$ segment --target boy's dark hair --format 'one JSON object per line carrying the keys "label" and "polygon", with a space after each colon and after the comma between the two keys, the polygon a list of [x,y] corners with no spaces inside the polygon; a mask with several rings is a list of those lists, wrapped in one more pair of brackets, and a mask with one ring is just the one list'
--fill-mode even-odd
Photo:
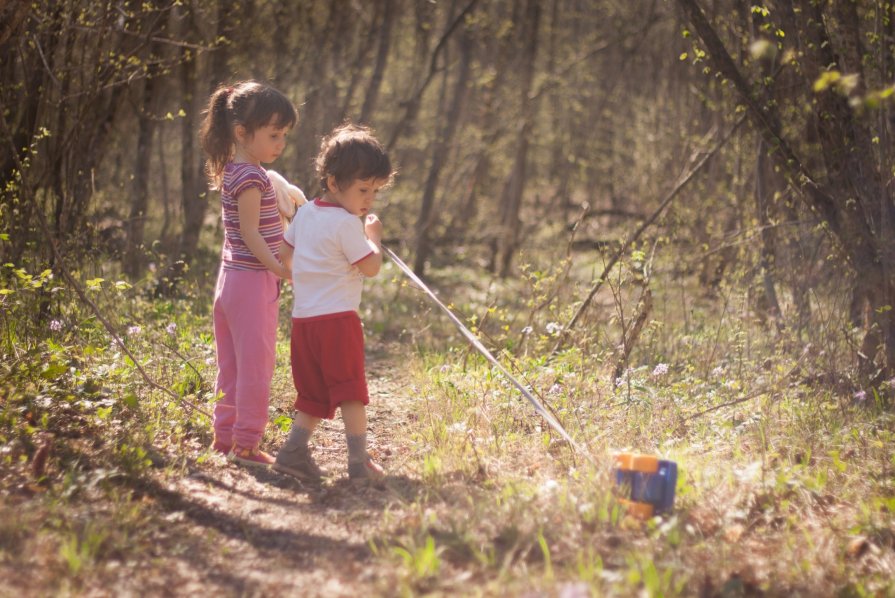
{"label": "boy's dark hair", "polygon": [[282,93],[270,86],[253,80],[247,80],[228,86],[221,86],[211,95],[200,130],[200,141],[208,158],[205,169],[206,174],[213,188],[219,188],[224,167],[231,158],[235,141],[233,127],[237,124],[244,126],[250,135],[259,128],[270,124],[279,127],[293,127],[298,119],[297,111],[291,101]]}
{"label": "boy's dark hair", "polygon": [[324,192],[330,190],[327,183],[327,177],[334,176],[337,187],[342,188],[356,180],[383,179],[389,184],[394,175],[390,160],[384,147],[374,136],[370,128],[350,123],[346,123],[336,128],[331,134],[323,139],[315,164],[321,187]]}

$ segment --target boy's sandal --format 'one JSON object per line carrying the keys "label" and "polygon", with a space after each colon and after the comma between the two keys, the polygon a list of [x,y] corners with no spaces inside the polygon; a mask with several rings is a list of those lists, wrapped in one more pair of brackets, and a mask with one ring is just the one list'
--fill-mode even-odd
{"label": "boy's sandal", "polygon": [[362,462],[348,463],[348,469],[349,479],[356,480],[368,479],[369,480],[382,480],[385,476],[385,472],[383,468],[368,456],[366,460]]}
{"label": "boy's sandal", "polygon": [[319,482],[324,476],[323,472],[309,454],[290,461],[287,456],[289,453],[281,450],[272,466],[274,470],[297,478],[301,480],[313,482]]}
{"label": "boy's sandal", "polygon": [[244,465],[260,467],[268,467],[274,463],[274,458],[269,454],[261,450],[257,447],[242,447],[234,445],[228,457],[235,462]]}

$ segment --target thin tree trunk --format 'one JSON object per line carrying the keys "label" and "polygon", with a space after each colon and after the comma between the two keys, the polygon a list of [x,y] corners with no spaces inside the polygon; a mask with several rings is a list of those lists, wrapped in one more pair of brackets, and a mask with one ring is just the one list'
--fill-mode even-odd
{"label": "thin tree trunk", "polygon": [[478,0],[470,0],[461,12],[450,21],[431,54],[428,71],[424,79],[416,88],[411,97],[400,103],[407,107],[403,115],[396,125],[386,145],[387,149],[391,150],[400,138],[411,126],[415,122],[421,103],[423,94],[438,71],[438,65],[440,56],[453,33],[460,27],[467,15],[470,15]]}
{"label": "thin tree trunk", "polygon": [[365,96],[359,119],[361,123],[370,122],[377,106],[380,89],[388,59],[391,40],[391,35],[395,13],[395,0],[383,0],[383,17],[380,25],[377,56],[373,72]]}
{"label": "thin tree trunk", "polygon": [[[228,50],[223,46],[219,46],[212,53],[208,71],[208,82],[199,80],[197,56],[187,48],[181,48],[180,82],[185,114],[180,123],[181,151],[180,167],[182,227],[178,250],[180,261],[184,264],[190,263],[195,255],[209,202],[201,160],[196,147],[197,138],[199,101],[210,89],[205,86],[210,83],[212,89],[225,80],[224,72],[228,58]],[[196,39],[196,6],[191,5],[181,20],[183,35],[189,40]],[[218,16],[215,38],[222,34],[222,23],[232,9],[219,8],[225,13]]]}
{"label": "thin tree trunk", "polygon": [[146,214],[148,207],[152,141],[157,124],[155,112],[155,92],[160,83],[153,72],[144,81],[138,127],[132,203],[127,226],[127,249],[124,266],[125,272],[133,278],[139,275],[143,261]]}
{"label": "thin tree trunk", "polygon": [[774,275],[776,269],[774,240],[769,213],[768,191],[766,178],[767,162],[767,148],[763,139],[759,139],[757,150],[755,174],[755,198],[758,221],[761,232],[760,267],[766,305],[770,316],[775,319],[782,318],[782,313],[776,291]]}
{"label": "thin tree trunk", "polygon": [[165,158],[165,152],[164,141],[165,135],[164,126],[159,126],[159,133],[156,137],[157,141],[157,152],[159,168],[160,192],[163,209],[163,221],[159,237],[164,247],[168,246],[168,237],[171,225],[172,215],[168,177],[168,169]]}
{"label": "thin tree trunk", "polygon": [[522,54],[522,80],[519,87],[522,123],[518,133],[516,148],[512,170],[504,186],[500,201],[500,230],[492,260],[495,271],[502,277],[508,276],[513,256],[518,246],[519,238],[521,201],[526,181],[529,144],[532,132],[534,111],[533,102],[529,97],[532,93],[540,16],[540,8],[538,0],[529,0],[526,6],[525,24],[520,37],[527,41]]}
{"label": "thin tree trunk", "polygon": [[460,62],[449,111],[443,121],[433,154],[432,162],[424,189],[420,212],[416,225],[416,251],[413,271],[420,277],[424,276],[425,266],[431,252],[431,228],[435,218],[435,195],[441,173],[445,165],[448,153],[458,127],[457,125],[464,107],[470,76],[471,54],[469,39],[465,35],[460,42]]}
{"label": "thin tree trunk", "polygon": [[[371,47],[372,49],[376,31],[372,24],[367,28],[366,37],[362,40],[358,40],[354,59],[352,64],[346,66],[339,70],[342,72],[351,72],[350,80],[346,88],[338,121],[343,122],[349,114],[354,97],[355,91],[361,86],[359,85],[368,53]],[[372,19],[374,23],[377,17],[374,15]]]}

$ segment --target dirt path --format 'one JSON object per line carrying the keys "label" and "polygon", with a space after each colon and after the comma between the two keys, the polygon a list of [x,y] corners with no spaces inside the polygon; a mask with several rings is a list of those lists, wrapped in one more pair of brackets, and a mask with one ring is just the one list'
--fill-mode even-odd
{"label": "dirt path", "polygon": [[[121,563],[114,594],[241,595],[299,595],[353,596],[388,593],[372,563],[372,553],[368,541],[384,526],[383,513],[413,501],[419,490],[418,482],[401,475],[402,457],[405,453],[408,391],[397,366],[375,356],[368,360],[370,446],[390,474],[384,483],[348,482],[342,421],[324,421],[312,440],[319,465],[333,476],[321,485],[306,484],[269,470],[251,470],[228,463],[222,458],[214,457],[177,476],[157,480],[147,491],[147,500],[157,501],[158,511],[169,524],[163,528],[153,524],[146,541],[152,544],[152,562]],[[110,588],[92,588],[100,593]]]}

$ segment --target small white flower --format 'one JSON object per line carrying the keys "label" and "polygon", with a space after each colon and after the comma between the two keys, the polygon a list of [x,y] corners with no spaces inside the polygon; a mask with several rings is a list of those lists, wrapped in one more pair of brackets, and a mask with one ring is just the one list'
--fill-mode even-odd
{"label": "small white flower", "polygon": [[206,365],[213,366],[211,365],[215,365],[216,361],[214,357],[207,357],[205,361]]}
{"label": "small white flower", "polygon": [[525,326],[521,331],[523,335],[528,335],[532,333],[533,329],[531,326]]}
{"label": "small white flower", "polygon": [[666,363],[658,363],[655,367],[651,375],[655,377],[660,377],[665,375],[668,373],[669,367]]}
{"label": "small white flower", "polygon": [[618,387],[628,383],[630,380],[633,373],[633,369],[629,367],[623,372],[621,376],[615,379],[615,386]]}
{"label": "small white flower", "polygon": [[464,422],[457,422],[447,427],[449,433],[456,434],[464,434],[467,430],[466,426]]}
{"label": "small white flower", "polygon": [[562,390],[562,386],[558,383],[554,383],[550,388],[548,391],[548,394],[553,395],[559,394]]}
{"label": "small white flower", "polygon": [[591,595],[591,590],[587,583],[581,582],[566,582],[560,586],[558,594],[559,598],[589,598]]}
{"label": "small white flower", "polygon": [[133,325],[128,327],[126,331],[129,336],[135,336],[140,334],[142,330],[142,328],[138,325]]}
{"label": "small white flower", "polygon": [[866,392],[862,390],[857,392],[853,395],[853,399],[857,402],[862,402],[866,400],[867,396]]}
{"label": "small white flower", "polygon": [[762,461],[753,461],[752,463],[746,464],[741,467],[737,467],[733,468],[734,475],[742,482],[749,482],[755,480],[760,476],[762,469]]}
{"label": "small white flower", "polygon": [[49,327],[51,331],[57,331],[55,332],[61,331],[63,326],[61,321],[57,319],[54,319],[50,322]]}
{"label": "small white flower", "polygon": [[549,322],[546,326],[546,330],[549,334],[554,335],[562,331],[564,326],[556,322]]}
{"label": "small white flower", "polygon": [[172,322],[167,325],[166,330],[167,333],[172,336],[176,334],[177,324]]}
{"label": "small white flower", "polygon": [[540,489],[542,494],[549,494],[555,492],[559,488],[559,484],[556,480],[548,479],[542,484]]}
{"label": "small white flower", "polygon": [[724,370],[722,366],[718,366],[712,370],[710,375],[714,378],[719,378],[723,376],[724,372]]}

